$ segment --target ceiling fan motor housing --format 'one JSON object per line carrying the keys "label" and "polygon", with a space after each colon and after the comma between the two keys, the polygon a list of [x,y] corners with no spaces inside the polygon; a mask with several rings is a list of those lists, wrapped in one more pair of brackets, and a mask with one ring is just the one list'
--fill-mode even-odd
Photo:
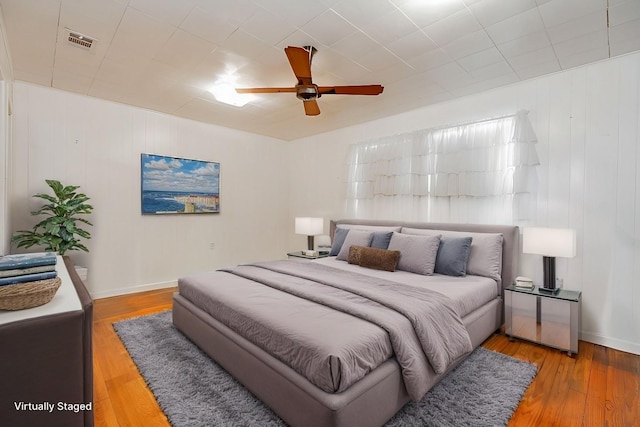
{"label": "ceiling fan motor housing", "polygon": [[320,97],[317,85],[313,84],[308,85],[296,85],[296,94],[297,98],[306,101],[315,99]]}

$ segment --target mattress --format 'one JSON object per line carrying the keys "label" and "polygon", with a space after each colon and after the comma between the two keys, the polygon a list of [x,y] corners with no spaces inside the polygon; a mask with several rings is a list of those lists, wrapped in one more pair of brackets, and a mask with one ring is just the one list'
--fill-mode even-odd
{"label": "mattress", "polygon": [[325,257],[310,262],[317,263],[344,270],[357,272],[361,274],[393,281],[438,292],[448,297],[452,300],[457,313],[461,318],[465,316],[499,296],[497,282],[493,279],[481,276],[469,275],[461,277],[456,277],[438,274],[428,275],[421,275],[399,270],[392,272],[366,268],[339,260],[334,257]]}
{"label": "mattress", "polygon": [[[246,279],[223,272],[217,271],[189,277],[179,282],[179,291],[181,295],[224,324],[288,365],[322,390],[332,393],[342,392],[394,355],[388,332],[379,326],[354,316]],[[491,279],[475,276],[456,278],[445,276],[424,276],[398,271],[392,273],[366,269],[330,258],[318,260],[318,263],[343,270],[352,271],[387,280],[393,280],[410,286],[437,291],[449,296],[458,315],[462,317],[498,296],[496,282]]]}

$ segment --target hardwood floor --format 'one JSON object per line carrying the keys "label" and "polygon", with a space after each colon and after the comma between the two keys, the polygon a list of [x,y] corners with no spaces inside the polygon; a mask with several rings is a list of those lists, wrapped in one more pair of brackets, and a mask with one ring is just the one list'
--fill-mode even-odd
{"label": "hardwood floor", "polygon": [[127,318],[140,316],[171,308],[172,295],[175,288],[161,290],[94,300],[93,352],[94,356],[94,417],[96,426],[121,427],[151,426],[158,427],[171,425],[157,403],[113,328],[112,323]]}
{"label": "hardwood floor", "polygon": [[[635,355],[580,341],[578,355],[570,358],[563,352],[518,340],[511,342],[503,335],[495,334],[482,345],[486,348],[534,363],[539,367],[539,371],[509,423],[509,427],[519,426],[604,426],[623,427],[640,426],[640,356]],[[122,319],[144,315],[171,308],[171,299],[175,288],[95,300],[94,305],[94,409],[96,426],[120,427],[149,426],[161,427],[170,425],[115,332],[111,324]]]}

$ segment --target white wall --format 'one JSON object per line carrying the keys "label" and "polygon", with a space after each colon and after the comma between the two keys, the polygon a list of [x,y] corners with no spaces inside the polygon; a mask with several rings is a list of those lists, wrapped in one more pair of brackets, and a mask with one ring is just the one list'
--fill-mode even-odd
{"label": "white wall", "polygon": [[[12,231],[32,228],[36,219],[28,214],[41,204],[32,194],[49,191],[44,179],[57,179],[66,185],[78,185],[91,199],[94,211],[90,218],[94,225],[91,229],[93,236],[87,243],[90,253],[69,252],[74,261],[89,268],[88,287],[94,298],[173,285],[177,278],[187,274],[243,262],[284,257],[288,227],[288,185],[287,144],[279,140],[205,124],[67,92],[16,82],[14,88],[13,191],[11,201]],[[150,153],[221,162],[221,214],[142,216],[140,212],[140,153]]]}
{"label": "white wall", "polygon": [[10,155],[11,127],[11,109],[12,95],[13,73],[10,55],[7,44],[6,36],[4,32],[2,11],[0,9],[0,256],[9,252],[10,224],[8,211],[9,187],[11,165],[9,159]]}
{"label": "white wall", "polygon": [[11,135],[11,127],[12,121],[10,116],[12,81],[0,80],[0,203],[2,207],[0,207],[0,255],[8,254],[10,249],[9,245],[10,237],[10,220],[8,207],[9,203],[9,194],[11,166],[10,157]]}
{"label": "white wall", "polygon": [[[576,228],[578,236],[578,255],[572,260],[557,259],[558,276],[564,278],[565,288],[583,291],[581,337],[585,340],[640,354],[640,53],[636,53],[468,97],[423,108],[361,125],[295,141],[288,152],[291,171],[290,216],[302,211],[331,219],[345,216],[347,148],[350,144],[380,136],[498,116],[526,108],[538,137],[538,151],[540,159],[537,225]],[[523,254],[521,273],[541,280],[541,258]],[[302,180],[305,175],[319,179]]]}

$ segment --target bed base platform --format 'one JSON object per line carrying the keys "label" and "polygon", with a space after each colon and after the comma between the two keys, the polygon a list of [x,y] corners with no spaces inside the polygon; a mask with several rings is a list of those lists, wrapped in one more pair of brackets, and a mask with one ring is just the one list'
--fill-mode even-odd
{"label": "bed base platform", "polygon": [[[404,385],[399,365],[394,359],[390,359],[343,392],[334,394],[322,391],[296,372],[255,345],[243,338],[177,293],[173,300],[173,323],[178,329],[291,426],[322,427],[381,426],[410,400]],[[499,329],[503,301],[497,298],[462,319],[468,330],[474,349]],[[452,364],[447,372],[440,375],[433,374],[431,388],[463,359]]]}

